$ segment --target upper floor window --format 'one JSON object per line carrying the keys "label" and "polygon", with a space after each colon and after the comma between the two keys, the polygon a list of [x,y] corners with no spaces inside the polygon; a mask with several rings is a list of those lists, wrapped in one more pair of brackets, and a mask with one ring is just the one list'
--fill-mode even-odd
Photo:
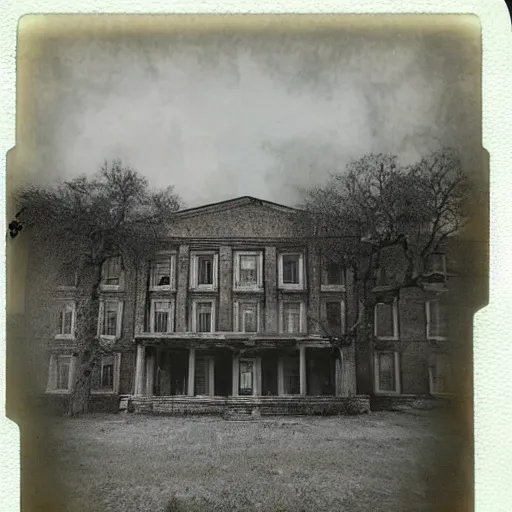
{"label": "upper floor window", "polygon": [[340,264],[332,261],[326,260],[324,263],[322,270],[322,290],[337,289],[342,289],[345,285],[345,268]]}
{"label": "upper floor window", "polygon": [[439,299],[426,301],[426,329],[427,339],[445,339],[447,335],[447,323],[448,325],[447,311],[445,305],[440,303]]}
{"label": "upper floor window", "polygon": [[58,270],[57,277],[57,286],[60,288],[75,288],[77,285],[78,277],[78,273],[74,262],[70,263],[63,263]]}
{"label": "upper floor window", "polygon": [[255,333],[260,331],[260,306],[259,302],[253,301],[237,301],[234,306],[235,332]]}
{"label": "upper floor window", "polygon": [[205,290],[215,290],[217,287],[218,261],[218,254],[213,252],[196,252],[191,255],[190,285],[192,289]]}
{"label": "upper floor window", "polygon": [[47,392],[69,392],[72,388],[72,381],[74,364],[74,360],[73,356],[67,355],[58,355],[56,354],[51,356],[50,360],[47,387]]}
{"label": "upper floor window", "polygon": [[428,271],[431,273],[446,275],[446,258],[445,254],[441,253],[434,253],[429,257],[428,267]]}
{"label": "upper floor window", "polygon": [[374,312],[374,335],[379,338],[384,339],[398,339],[398,314],[397,299],[387,302],[381,302],[376,304]]}
{"label": "upper floor window", "polygon": [[173,314],[174,306],[173,301],[156,299],[151,301],[151,312],[150,316],[151,320],[150,331],[156,333],[165,333],[174,331],[173,320]]}
{"label": "upper floor window", "polygon": [[251,252],[247,251],[241,252],[235,252],[234,267],[234,287],[238,290],[250,290],[261,289],[263,286],[263,255],[261,251],[255,251]]}
{"label": "upper floor window", "polygon": [[62,306],[59,312],[57,327],[57,337],[68,338],[74,338],[76,307],[74,302],[65,302]]}
{"label": "upper floor window", "polygon": [[279,255],[279,287],[285,289],[304,289],[304,259],[302,253],[283,253]]}
{"label": "upper floor window", "polygon": [[191,317],[192,321],[191,330],[194,332],[206,333],[215,331],[215,302],[210,300],[210,301],[197,300],[192,302],[192,313]]}
{"label": "upper floor window", "polygon": [[304,332],[304,302],[281,302],[280,327],[280,331],[283,333],[299,333]]}
{"label": "upper floor window", "polygon": [[98,321],[99,326],[98,333],[100,337],[115,338],[119,338],[121,335],[122,324],[123,302],[116,300],[111,300],[107,299],[100,302],[100,309]]}
{"label": "upper floor window", "polygon": [[331,332],[335,334],[339,334],[344,333],[344,302],[339,300],[337,301],[329,301],[325,303],[325,313],[326,323],[328,328]]}
{"label": "upper floor window", "polygon": [[102,272],[102,287],[119,287],[121,283],[121,276],[122,272],[121,257],[117,256],[108,259],[103,263]]}
{"label": "upper floor window", "polygon": [[155,290],[168,290],[174,288],[175,284],[174,268],[175,266],[175,255],[167,255],[159,257],[151,263],[150,289]]}
{"label": "upper floor window", "polygon": [[385,352],[377,351],[375,354],[374,366],[375,376],[375,391],[382,393],[400,393],[400,382],[399,359],[398,352]]}

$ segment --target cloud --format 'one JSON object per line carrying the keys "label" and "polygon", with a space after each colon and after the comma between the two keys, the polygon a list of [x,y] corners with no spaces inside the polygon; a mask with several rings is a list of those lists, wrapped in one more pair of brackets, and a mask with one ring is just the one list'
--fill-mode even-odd
{"label": "cloud", "polygon": [[147,176],[155,186],[173,185],[190,206],[240,195],[253,195],[279,202],[297,202],[296,186],[307,186],[325,179],[327,173],[370,151],[391,152],[411,161],[442,142],[474,149],[474,141],[479,139],[479,70],[461,38],[412,31],[399,33],[388,31],[352,31],[264,33],[169,34],[156,37],[108,37],[56,39],[42,45],[30,94],[36,99],[24,142],[37,157],[36,168],[52,178],[94,173],[105,158],[121,158]]}

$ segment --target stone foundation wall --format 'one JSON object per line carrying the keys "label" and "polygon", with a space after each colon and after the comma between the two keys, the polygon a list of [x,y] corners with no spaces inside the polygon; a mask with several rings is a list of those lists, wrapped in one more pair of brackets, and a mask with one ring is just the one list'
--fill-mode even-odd
{"label": "stone foundation wall", "polygon": [[[63,415],[67,413],[69,409],[69,404],[70,396],[66,394],[46,394],[37,401],[37,405],[41,412],[57,415]],[[90,396],[89,405],[89,412],[94,413],[115,413],[119,412],[119,395],[95,394]]]}
{"label": "stone foundation wall", "polygon": [[426,395],[398,395],[396,396],[372,396],[370,400],[371,410],[374,411],[398,411],[406,409],[419,409],[426,410],[448,408],[452,406],[452,401],[448,398],[439,398]]}
{"label": "stone foundation wall", "polygon": [[191,397],[129,397],[127,405],[127,411],[144,414],[183,415],[223,415],[229,413],[234,414],[260,416],[287,415],[347,415],[364,414],[370,412],[370,398],[365,396],[347,397],[233,397],[226,398],[222,397]]}

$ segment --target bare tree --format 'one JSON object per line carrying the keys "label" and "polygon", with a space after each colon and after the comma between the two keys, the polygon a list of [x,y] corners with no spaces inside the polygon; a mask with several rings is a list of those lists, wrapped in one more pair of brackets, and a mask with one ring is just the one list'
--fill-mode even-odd
{"label": "bare tree", "polygon": [[78,269],[79,288],[76,303],[76,325],[77,361],[76,376],[70,400],[70,415],[87,412],[91,385],[91,376],[94,365],[102,353],[111,351],[112,347],[104,342],[97,332],[97,324],[103,264],[111,257],[121,257],[122,266],[130,265],[135,269],[157,250],[165,224],[179,208],[181,201],[171,187],[160,191],[150,190],[147,180],[136,171],[118,160],[105,163],[93,178],[81,177],[52,186],[29,186],[19,191],[17,198],[20,209],[17,222],[29,226],[38,243],[53,249],[51,265],[62,267],[71,265]]}
{"label": "bare tree", "polygon": [[421,287],[431,277],[432,258],[443,246],[449,237],[457,234],[463,229],[467,216],[465,210],[470,192],[470,185],[455,151],[443,149],[426,156],[414,165],[402,166],[394,155],[370,154],[349,164],[343,173],[333,174],[325,185],[304,191],[304,214],[300,216],[300,221],[324,257],[352,270],[357,297],[355,321],[344,334],[332,333],[322,325],[322,328],[335,344],[350,344],[356,337],[373,338],[373,310],[375,302],[374,288],[382,279],[388,265],[393,266],[393,277],[386,281],[388,294],[397,294],[405,287]]}

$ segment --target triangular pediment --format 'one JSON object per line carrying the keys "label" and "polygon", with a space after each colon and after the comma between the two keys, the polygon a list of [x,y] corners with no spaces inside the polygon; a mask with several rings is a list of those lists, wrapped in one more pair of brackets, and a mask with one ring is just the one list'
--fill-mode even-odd
{"label": "triangular pediment", "polygon": [[297,226],[296,221],[299,210],[287,206],[251,197],[245,196],[239,198],[189,209],[178,212],[168,227],[168,237],[187,238],[223,239],[236,238],[252,238],[256,239],[290,237],[297,236]]}

